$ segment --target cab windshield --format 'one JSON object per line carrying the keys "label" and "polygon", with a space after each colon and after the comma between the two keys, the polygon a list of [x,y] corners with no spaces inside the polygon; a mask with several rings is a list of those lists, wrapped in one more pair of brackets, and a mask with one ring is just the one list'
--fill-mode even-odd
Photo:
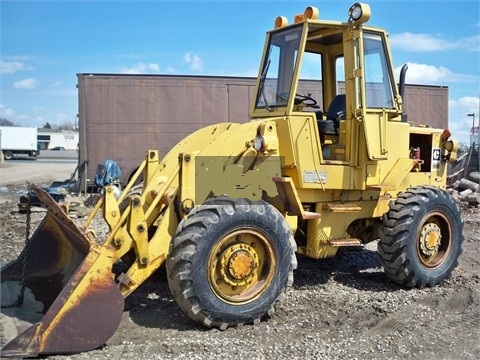
{"label": "cab windshield", "polygon": [[273,33],[270,37],[266,55],[263,62],[256,99],[256,108],[265,109],[272,111],[278,107],[286,106],[290,95],[291,88],[301,37],[302,29],[301,25],[296,27]]}

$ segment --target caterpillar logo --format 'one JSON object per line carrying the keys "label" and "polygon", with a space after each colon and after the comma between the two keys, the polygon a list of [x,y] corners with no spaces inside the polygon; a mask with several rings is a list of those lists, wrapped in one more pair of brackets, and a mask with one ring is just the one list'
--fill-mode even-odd
{"label": "caterpillar logo", "polygon": [[441,155],[441,149],[439,148],[436,148],[432,149],[432,164],[431,168],[432,170],[436,169],[440,169]]}

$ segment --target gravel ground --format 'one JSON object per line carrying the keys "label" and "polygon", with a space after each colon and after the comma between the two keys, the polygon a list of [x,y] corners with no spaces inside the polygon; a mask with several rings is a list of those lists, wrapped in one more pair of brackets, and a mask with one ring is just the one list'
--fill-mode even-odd
{"label": "gravel ground", "polygon": [[[217,359],[358,359],[480,359],[480,254],[478,250],[480,243],[480,212],[478,208],[462,207],[465,224],[465,239],[460,264],[444,285],[432,288],[406,290],[389,281],[383,271],[374,242],[362,248],[348,248],[332,259],[314,261],[300,256],[294,283],[272,317],[255,326],[245,326],[224,331],[203,328],[190,320],[177,306],[169,291],[164,270],[160,270],[127,299],[122,321],[118,329],[103,347],[87,353],[47,357],[52,359]],[[0,192],[0,231],[2,242],[1,260],[3,264],[15,258],[23,247],[25,227],[25,215],[17,212],[18,196],[21,186],[4,186]],[[39,212],[32,215],[32,227],[37,226],[44,214]],[[80,205],[77,214],[80,223],[89,210]],[[2,343],[11,335],[3,321]],[[70,197],[71,201],[82,202],[84,198]]]}

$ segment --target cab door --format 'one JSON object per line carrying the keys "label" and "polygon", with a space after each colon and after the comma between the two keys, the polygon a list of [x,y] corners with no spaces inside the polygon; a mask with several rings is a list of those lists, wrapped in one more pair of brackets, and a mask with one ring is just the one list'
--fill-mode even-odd
{"label": "cab door", "polygon": [[367,147],[367,155],[370,160],[381,160],[388,158],[387,129],[388,121],[393,118],[399,115],[399,111],[396,106],[395,97],[396,88],[393,76],[393,70],[390,65],[385,39],[382,33],[363,32],[363,69],[364,81],[362,82],[365,108],[366,108],[364,123],[365,138]]}

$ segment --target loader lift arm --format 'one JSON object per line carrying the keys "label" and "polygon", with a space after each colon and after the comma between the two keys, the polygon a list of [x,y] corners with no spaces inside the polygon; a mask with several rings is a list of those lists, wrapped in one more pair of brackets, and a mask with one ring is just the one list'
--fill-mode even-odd
{"label": "loader lift arm", "polygon": [[[4,357],[33,357],[43,354],[53,354],[72,353],[91,350],[105,343],[114,333],[120,322],[124,306],[124,298],[128,296],[165,262],[169,249],[171,238],[175,233],[179,220],[174,204],[178,183],[179,165],[178,154],[182,149],[187,151],[205,146],[221,133],[230,128],[230,122],[209,126],[196,132],[202,136],[190,135],[180,143],[159,163],[157,151],[147,151],[145,160],[120,197],[116,199],[112,187],[106,187],[105,194],[98,202],[82,227],[78,227],[56,202],[43,190],[32,184],[32,189],[48,210],[46,216],[29,241],[29,247],[24,249],[17,259],[2,268],[2,300],[11,304],[23,282],[31,295],[21,308],[17,308],[13,316],[20,318],[24,308],[40,306],[44,311],[36,317],[34,324],[4,346],[1,351]],[[102,211],[110,230],[108,237],[100,244],[88,227],[95,216]],[[130,251],[134,252],[134,260],[127,272],[116,279],[112,271],[114,264]],[[145,186],[141,195],[127,197],[142,173]],[[27,272],[22,271],[29,252],[37,254],[35,263],[29,260]],[[148,230],[156,229],[151,237]],[[44,300],[46,291],[50,295]],[[92,334],[92,327],[97,330]]]}

